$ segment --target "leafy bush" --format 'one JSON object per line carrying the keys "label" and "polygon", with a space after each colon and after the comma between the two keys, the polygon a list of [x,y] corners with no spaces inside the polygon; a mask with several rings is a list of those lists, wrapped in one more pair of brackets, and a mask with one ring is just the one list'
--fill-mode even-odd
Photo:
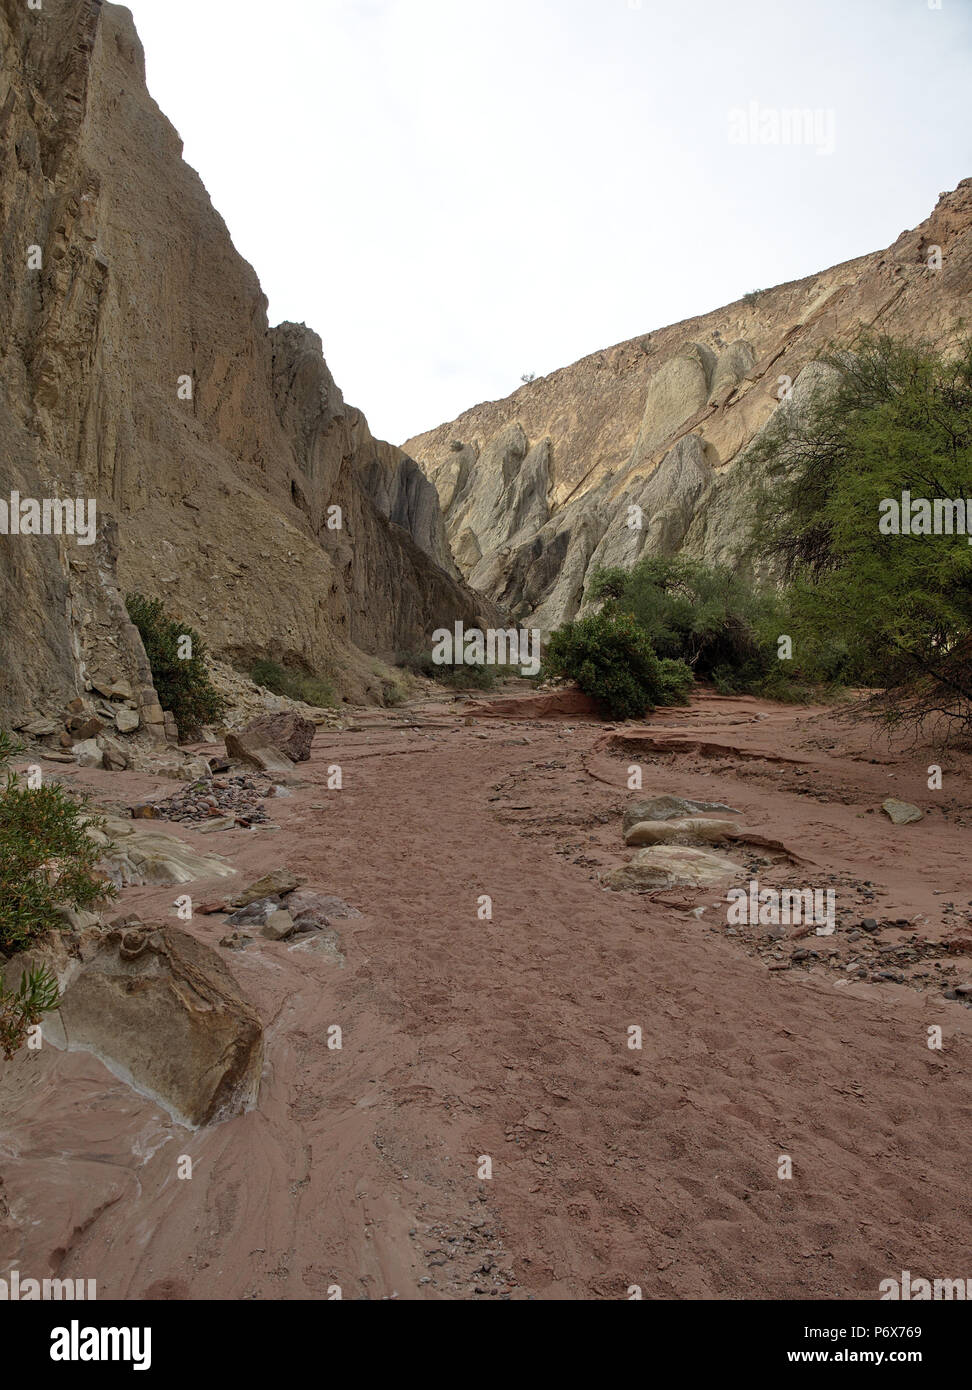
{"label": "leafy bush", "polygon": [[692,673],[682,661],[659,659],[644,628],[631,614],[601,611],[567,624],[551,635],[544,661],[543,676],[573,680],[587,694],[601,701],[610,717],[620,719],[639,718],[658,705],[685,704],[693,681]]}
{"label": "leafy bush", "polygon": [[85,799],[71,799],[61,787],[51,782],[33,790],[7,769],[10,761],[22,749],[0,732],[0,773],[5,773],[5,783],[0,793],[0,950],[8,954],[22,950],[44,931],[61,926],[58,908],[87,909],[114,896],[115,889],[95,875],[96,865],[103,854],[86,833],[85,826],[91,819]]}
{"label": "leafy bush", "polygon": [[[180,738],[185,741],[198,736],[204,724],[219,723],[229,707],[213,686],[205,663],[206,647],[200,635],[192,628],[169,617],[161,601],[148,599],[139,594],[131,594],[125,598],[129,616],[140,633],[152,673],[153,680],[162,708],[172,713],[177,723]],[[184,657],[181,652],[188,649],[190,654]]]}
{"label": "leafy bush", "polygon": [[6,1060],[10,1060],[25,1041],[30,1028],[39,1023],[45,1014],[57,1008],[60,1002],[59,989],[56,977],[50,967],[43,965],[23,974],[17,991],[8,991],[0,982],[0,1047]]}
{"label": "leafy bush", "polygon": [[318,708],[333,708],[337,703],[332,685],[324,678],[299,671],[290,670],[270,660],[262,660],[255,665],[250,674],[254,683],[278,695],[293,699]]}
{"label": "leafy bush", "polygon": [[789,678],[788,664],[778,659],[778,638],[788,632],[782,598],[771,590],[759,590],[742,573],[722,566],[710,567],[699,561],[679,558],[645,557],[629,571],[618,568],[595,570],[588,589],[588,598],[603,600],[605,613],[629,612],[645,632],[654,651],[661,657],[685,662],[697,678],[711,680],[722,693],[775,693]]}

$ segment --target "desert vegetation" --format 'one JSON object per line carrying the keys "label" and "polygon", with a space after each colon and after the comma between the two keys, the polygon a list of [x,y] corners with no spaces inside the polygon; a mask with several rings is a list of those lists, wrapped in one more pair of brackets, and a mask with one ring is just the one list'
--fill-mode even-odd
{"label": "desert vegetation", "polygon": [[249,673],[255,684],[277,695],[301,701],[310,706],[320,708],[333,708],[337,703],[334,688],[325,677],[287,668],[271,660],[265,659],[255,664]]}
{"label": "desert vegetation", "polygon": [[168,615],[161,600],[151,600],[136,592],[127,596],[126,603],[129,615],[141,637],[151,669],[153,680],[162,708],[172,713],[177,723],[180,738],[185,741],[198,736],[204,725],[220,722],[228,707],[213,685],[206,664],[206,647],[199,632]]}
{"label": "desert vegetation", "polygon": [[[10,770],[10,763],[22,749],[6,733],[0,732],[0,774],[5,778],[0,794],[0,954],[15,957],[48,931],[63,926],[62,909],[85,910],[114,896],[114,889],[97,874],[96,862],[101,852],[86,832],[90,817],[85,799],[72,797],[53,781],[34,787]],[[17,988],[7,988],[0,977],[0,1048],[8,1059],[21,1046],[30,1027],[58,1004],[58,985],[49,967],[41,966],[23,973]]]}
{"label": "desert vegetation", "polygon": [[[643,713],[656,703],[646,653],[675,662],[722,693],[748,693],[784,700],[823,696],[854,687],[876,692],[861,709],[895,726],[910,722],[918,729],[936,715],[948,733],[972,730],[972,560],[964,496],[972,478],[972,339],[947,358],[925,344],[870,337],[824,359],[830,373],[807,404],[782,406],[747,461],[760,480],[754,507],[758,540],[736,566],[711,566],[695,559],[646,556],[632,568],[597,569],[588,583],[587,600],[601,604],[598,623],[588,618],[560,630],[551,639],[547,671],[577,680],[583,689],[604,699],[607,713]],[[910,527],[898,514],[911,499],[920,507]]]}

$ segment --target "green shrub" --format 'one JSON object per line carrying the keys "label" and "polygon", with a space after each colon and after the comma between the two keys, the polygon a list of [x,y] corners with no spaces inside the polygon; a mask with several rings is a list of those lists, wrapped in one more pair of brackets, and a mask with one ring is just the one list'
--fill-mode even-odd
{"label": "green shrub", "polygon": [[23,974],[17,991],[7,991],[0,982],[0,1047],[6,1060],[10,1060],[26,1040],[29,1029],[40,1022],[44,1015],[56,1009],[60,1003],[59,988],[55,974],[49,966],[41,966]]}
{"label": "green shrub", "polygon": [[684,662],[698,679],[712,680],[721,693],[770,693],[785,687],[792,674],[791,664],[778,660],[778,637],[789,632],[783,600],[776,591],[759,589],[739,571],[694,560],[644,556],[629,572],[619,568],[595,570],[588,588],[588,598],[603,600],[605,613],[629,612],[647,635],[653,649],[661,657]]}
{"label": "green shrub", "polygon": [[337,703],[335,693],[329,681],[322,677],[286,668],[270,660],[261,660],[252,669],[250,675],[253,682],[277,695],[300,701],[315,708],[333,708]]}
{"label": "green shrub", "polygon": [[544,676],[573,680],[587,694],[601,701],[610,717],[620,719],[639,718],[658,705],[685,704],[693,681],[692,673],[683,662],[672,660],[659,660],[644,629],[631,614],[602,611],[569,623],[551,635],[544,660]]}
{"label": "green shrub", "polygon": [[187,741],[199,735],[204,724],[219,723],[229,707],[213,686],[205,663],[206,647],[201,637],[194,629],[169,617],[161,601],[147,599],[138,593],[125,598],[129,616],[140,633],[150,666],[154,683],[162,708],[172,713],[177,723],[180,739]]}
{"label": "green shrub", "polygon": [[79,911],[115,896],[113,887],[95,876],[96,865],[103,853],[87,835],[85,827],[91,820],[86,800],[70,798],[60,786],[51,782],[33,790],[7,768],[11,759],[23,750],[0,732],[0,773],[6,776],[0,795],[0,951],[9,954],[23,949],[43,932],[62,925],[57,909],[65,906]]}

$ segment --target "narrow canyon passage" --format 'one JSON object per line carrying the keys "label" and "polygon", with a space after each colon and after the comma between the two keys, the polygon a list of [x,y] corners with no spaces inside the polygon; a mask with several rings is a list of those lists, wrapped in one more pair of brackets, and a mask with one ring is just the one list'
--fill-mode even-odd
{"label": "narrow canyon passage", "polygon": [[[686,899],[605,891],[595,871],[625,860],[620,831],[629,756],[613,755],[602,725],[461,718],[453,706],[362,716],[361,732],[321,733],[292,796],[273,804],[280,831],[215,837],[243,876],[282,866],[359,908],[362,918],[342,923],[338,951],[264,940],[224,958],[267,1023],[267,1066],[256,1110],[193,1135],[112,1077],[94,1057],[45,1050],[9,1068],[0,1151],[10,1216],[4,1248],[28,1268],[81,1277],[96,1269],[101,1297],[248,1298],[430,1298],[625,1298],[634,1284],[648,1297],[877,1297],[879,1282],[903,1270],[960,1275],[970,1235],[968,1184],[970,1009],[930,991],[836,979],[836,970],[776,970],[728,936],[711,888]],[[770,836],[785,822],[809,862],[868,875],[891,895],[962,885],[956,846],[940,828],[922,875],[914,872],[926,848],[914,837],[887,853],[898,827],[863,812],[887,785],[888,767],[814,751],[820,732],[790,709],[757,720],[758,701],[725,702],[654,720],[662,739],[671,726],[705,730],[730,745],[807,758],[818,800],[792,792],[780,766],[670,754],[645,762],[645,791],[725,800]],[[172,914],[173,889],[130,889],[121,904],[150,920]],[[197,914],[190,929],[214,946],[224,932],[220,919]],[[927,1028],[943,1025],[943,1049],[928,1048]],[[344,789],[327,790],[328,770],[340,764]],[[643,1030],[642,1050],[628,1048],[630,1027]],[[793,1179],[777,1176],[782,1155],[792,1158]],[[478,917],[481,895],[492,899],[492,920]],[[178,1177],[180,1156],[192,1157],[192,1178]]]}

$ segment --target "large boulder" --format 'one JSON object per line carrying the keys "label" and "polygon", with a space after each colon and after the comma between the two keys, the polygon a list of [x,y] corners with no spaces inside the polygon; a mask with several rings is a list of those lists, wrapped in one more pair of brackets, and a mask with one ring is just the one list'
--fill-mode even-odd
{"label": "large boulder", "polygon": [[293,712],[281,712],[261,716],[249,723],[244,729],[228,735],[226,739],[227,752],[246,761],[254,759],[254,754],[262,754],[267,750],[275,750],[294,763],[308,761],[316,729],[313,722]]}
{"label": "large boulder", "polygon": [[263,1064],[263,1031],[260,1019],[217,953],[180,929],[166,925],[112,931],[64,992],[60,1012],[68,1048],[91,1051],[135,1086],[161,1103],[180,1123],[198,1128],[239,1114],[256,1102]]}

